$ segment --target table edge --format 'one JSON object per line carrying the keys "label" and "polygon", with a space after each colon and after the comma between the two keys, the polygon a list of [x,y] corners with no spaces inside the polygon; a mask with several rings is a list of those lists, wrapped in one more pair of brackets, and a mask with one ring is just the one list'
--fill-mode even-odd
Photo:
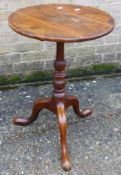
{"label": "table edge", "polygon": [[[80,42],[94,40],[102,37],[112,32],[115,26],[115,22],[113,17],[111,16],[113,15],[111,15],[105,11],[101,9],[98,9],[102,11],[111,17],[112,28],[105,33],[102,33],[91,37],[79,38],[57,38],[57,39],[53,37],[52,37],[36,36],[35,34],[31,33],[28,34],[22,31],[22,32],[18,30],[15,28],[14,27],[11,22],[11,20],[13,13],[15,13],[17,10],[10,15],[8,18],[8,24],[11,29],[17,33],[28,38],[31,38],[36,39],[42,41],[57,42],[69,43]],[[34,7],[38,5],[33,5],[35,6],[31,6],[19,9],[19,10],[28,8],[30,7]],[[41,4],[44,5],[59,5],[57,4]],[[86,5],[83,7],[90,7],[96,9],[97,9],[97,8],[90,6],[86,6]],[[72,4],[59,4],[62,5],[74,5]],[[73,4],[76,6],[81,6],[83,5]]]}

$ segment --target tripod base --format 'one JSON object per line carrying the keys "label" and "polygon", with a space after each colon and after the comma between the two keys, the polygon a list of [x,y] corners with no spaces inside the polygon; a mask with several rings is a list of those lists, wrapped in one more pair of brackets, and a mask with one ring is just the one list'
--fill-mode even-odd
{"label": "tripod base", "polygon": [[72,106],[74,111],[78,116],[83,118],[86,117],[92,113],[91,110],[88,109],[83,111],[79,109],[79,102],[77,98],[73,96],[69,96],[65,97],[61,100],[58,101],[54,98],[49,98],[38,100],[34,103],[31,116],[30,117],[26,119],[20,118],[14,118],[13,120],[14,124],[18,125],[25,126],[30,124],[36,120],[40,111],[45,108],[51,111],[57,115],[59,125],[60,133],[61,150],[62,162],[62,166],[65,171],[67,171],[71,169],[71,163],[68,154],[68,152],[66,140],[67,128],[66,113],[66,109],[71,106]]}

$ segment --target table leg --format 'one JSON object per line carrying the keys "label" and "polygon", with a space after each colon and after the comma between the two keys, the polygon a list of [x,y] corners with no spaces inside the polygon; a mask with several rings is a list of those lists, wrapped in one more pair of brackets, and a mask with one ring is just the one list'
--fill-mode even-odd
{"label": "table leg", "polygon": [[66,119],[65,108],[63,103],[59,103],[58,105],[57,103],[57,115],[59,124],[60,132],[60,138],[61,146],[62,162],[62,166],[65,171],[67,171],[71,169],[71,165],[68,154],[66,139],[67,131],[67,123]]}
{"label": "table leg", "polygon": [[26,119],[22,118],[14,117],[13,119],[13,123],[17,125],[25,126],[30,124],[36,120],[40,111],[45,108],[48,108],[49,104],[50,104],[51,100],[50,98],[46,98],[44,99],[38,100],[34,103],[33,107],[32,112],[29,118]]}
{"label": "table leg", "polygon": [[80,109],[79,105],[79,101],[78,101],[77,97],[73,96],[67,96],[66,99],[68,108],[70,106],[72,106],[74,111],[77,115],[78,116],[82,118],[84,118],[92,114],[92,111],[90,109],[86,109],[84,110]]}

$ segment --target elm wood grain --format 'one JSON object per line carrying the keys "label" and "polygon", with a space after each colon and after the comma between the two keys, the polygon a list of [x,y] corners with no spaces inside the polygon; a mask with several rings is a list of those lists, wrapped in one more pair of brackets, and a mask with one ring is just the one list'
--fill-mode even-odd
{"label": "elm wood grain", "polygon": [[44,40],[48,41],[59,42],[76,42],[95,39],[103,36],[109,33],[113,30],[114,26],[114,21],[111,15],[101,10],[92,7],[66,4],[49,4],[47,5],[41,5],[24,8],[17,11],[10,15],[9,20],[9,24],[12,29],[16,32],[22,35],[32,38],[38,39],[44,41]]}
{"label": "elm wood grain", "polygon": [[90,109],[84,110],[80,110],[79,106],[79,102],[77,98],[73,96],[67,96],[65,92],[65,84],[66,86],[65,74],[66,62],[64,58],[64,42],[75,42],[95,39],[105,35],[109,33],[113,30],[114,26],[114,21],[112,17],[107,13],[91,7],[80,6],[59,4],[52,4],[50,5],[42,5],[25,8],[17,11],[12,14],[9,18],[9,24],[12,29],[18,33],[25,36],[41,40],[55,41],[57,45],[56,52],[56,59],[54,63],[55,73],[54,72],[53,87],[54,87],[52,97],[50,98],[42,99],[35,101],[33,107],[32,112],[30,117],[26,119],[14,117],[13,122],[17,125],[21,125],[25,126],[30,124],[36,120],[40,111],[45,108],[49,110],[57,115],[59,125],[60,133],[61,152],[62,162],[62,166],[65,171],[71,170],[71,163],[69,158],[66,139],[67,131],[66,111],[68,107],[72,106],[76,114],[81,117],[86,117],[92,113]]}

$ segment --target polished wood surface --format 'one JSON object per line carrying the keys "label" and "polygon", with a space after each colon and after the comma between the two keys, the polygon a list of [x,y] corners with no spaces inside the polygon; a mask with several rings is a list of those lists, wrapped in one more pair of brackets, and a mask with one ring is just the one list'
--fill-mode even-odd
{"label": "polished wood surface", "polygon": [[45,108],[51,111],[57,115],[59,125],[60,133],[60,137],[62,160],[62,166],[65,171],[67,171],[71,169],[71,164],[68,153],[67,147],[66,136],[67,128],[66,115],[66,111],[68,107],[72,106],[74,110],[77,115],[83,118],[86,117],[92,113],[91,110],[87,109],[82,111],[79,107],[79,102],[77,98],[73,96],[66,96],[65,91],[66,80],[65,79],[65,71],[66,63],[64,57],[64,43],[57,43],[57,48],[56,59],[54,63],[55,70],[53,84],[54,88],[52,97],[38,100],[34,103],[31,116],[28,118],[27,119],[15,117],[13,120],[14,124],[19,125],[25,126],[30,124],[36,120],[40,111]]}
{"label": "polished wood surface", "polygon": [[111,15],[101,10],[92,7],[66,4],[50,4],[46,5],[41,5],[24,8],[17,11],[10,15],[9,20],[9,24],[12,29],[16,32],[20,34],[28,37],[37,39],[42,40],[52,41],[59,42],[76,42],[95,39],[105,35],[109,33],[113,30],[114,26],[114,21]]}

